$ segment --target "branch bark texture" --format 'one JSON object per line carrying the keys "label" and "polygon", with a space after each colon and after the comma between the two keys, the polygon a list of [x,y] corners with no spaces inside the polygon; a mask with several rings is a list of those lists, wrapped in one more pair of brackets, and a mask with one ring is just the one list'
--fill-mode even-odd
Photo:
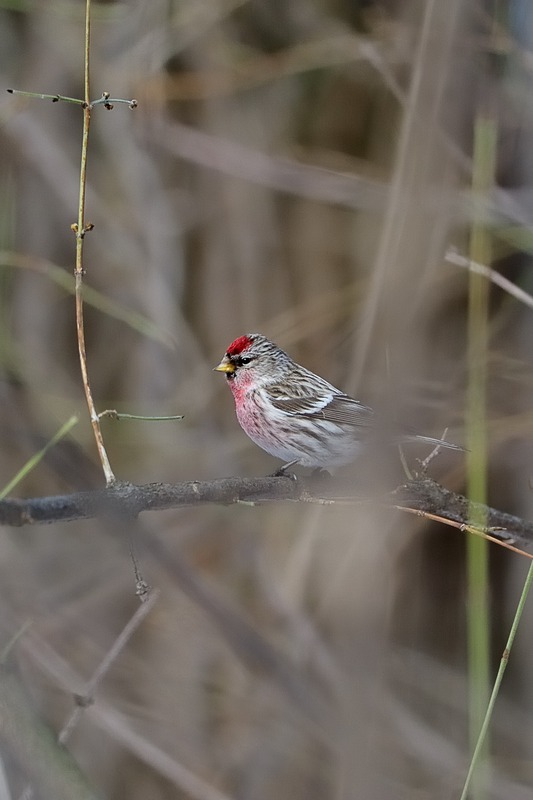
{"label": "branch bark texture", "polygon": [[[144,485],[120,483],[105,489],[63,495],[24,499],[7,499],[0,502],[0,524],[14,527],[98,517],[136,517],[140,512],[210,504],[225,505],[290,501],[333,504],[337,502],[358,504],[374,500],[338,493],[338,486],[326,486],[288,477],[261,477],[257,478],[226,478],[210,481],[193,481],[177,484],[155,483]],[[380,505],[401,506],[437,516],[458,523],[467,525],[474,514],[471,505],[465,497],[449,490],[429,478],[410,481],[379,500]],[[492,535],[505,541],[513,541],[525,547],[533,546],[533,523],[499,510],[488,507],[486,511],[487,524]]]}

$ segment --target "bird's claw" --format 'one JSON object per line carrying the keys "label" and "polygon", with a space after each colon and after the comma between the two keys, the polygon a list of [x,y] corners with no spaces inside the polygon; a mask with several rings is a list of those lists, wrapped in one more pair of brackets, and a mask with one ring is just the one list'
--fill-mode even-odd
{"label": "bird's claw", "polygon": [[318,467],[313,470],[310,477],[314,479],[319,478],[323,478],[328,479],[332,478],[332,474],[326,469],[321,467]]}
{"label": "bird's claw", "polygon": [[309,478],[309,486],[314,487],[315,491],[327,490],[331,484],[333,477],[331,473],[327,469],[321,468],[313,469]]}

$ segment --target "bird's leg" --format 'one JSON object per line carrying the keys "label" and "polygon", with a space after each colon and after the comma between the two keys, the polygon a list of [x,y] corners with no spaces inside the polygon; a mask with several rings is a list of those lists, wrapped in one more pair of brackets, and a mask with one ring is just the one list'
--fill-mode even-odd
{"label": "bird's leg", "polygon": [[298,460],[293,460],[283,465],[277,470],[268,477],[291,477],[291,479],[296,480],[296,476],[293,474],[287,475],[287,469],[298,463]]}

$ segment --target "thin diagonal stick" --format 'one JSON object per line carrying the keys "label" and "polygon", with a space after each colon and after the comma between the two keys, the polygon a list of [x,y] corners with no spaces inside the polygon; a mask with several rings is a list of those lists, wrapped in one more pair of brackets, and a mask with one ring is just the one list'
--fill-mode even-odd
{"label": "thin diagonal stick", "polygon": [[[79,722],[84,710],[94,702],[94,694],[99,684],[112,665],[158,600],[160,595],[159,591],[155,590],[149,596],[146,602],[138,608],[118,636],[110,649],[98,666],[85,686],[83,695],[76,697],[77,705],[62,728],[58,736],[58,743],[65,745]],[[18,800],[33,800],[34,790],[32,785],[28,783]]]}
{"label": "thin diagonal stick", "polygon": [[77,698],[77,705],[59,733],[58,740],[60,744],[65,744],[72,733],[85,709],[94,702],[94,694],[99,684],[123,649],[149,613],[159,598],[159,590],[153,590],[146,602],[138,607],[113,644],[109,651],[98,666],[85,687],[83,696]]}
{"label": "thin diagonal stick", "polygon": [[85,233],[91,228],[85,224],[86,179],[88,143],[91,116],[89,67],[90,61],[90,0],[86,1],[85,38],[84,79],[84,89],[85,105],[83,111],[83,127],[79,195],[78,222],[73,228],[76,235],[75,294],[77,339],[82,379],[92,427],[107,486],[113,485],[116,481],[114,474],[111,468],[104,444],[100,426],[100,422],[93,399],[88,376],[84,329],[82,287],[83,281],[83,244]]}

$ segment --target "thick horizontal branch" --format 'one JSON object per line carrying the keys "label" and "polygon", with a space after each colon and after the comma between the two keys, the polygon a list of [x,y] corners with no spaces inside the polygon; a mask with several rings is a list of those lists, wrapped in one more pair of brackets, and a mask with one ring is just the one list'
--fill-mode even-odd
{"label": "thick horizontal branch", "polygon": [[118,483],[109,488],[66,495],[27,499],[7,499],[0,502],[0,524],[13,526],[64,521],[113,515],[135,517],[142,511],[167,509],[188,506],[207,504],[231,505],[240,502],[257,502],[275,500],[299,499],[303,486],[289,477],[267,477],[263,478],[227,478],[210,481],[193,481],[176,484],[156,483],[144,485],[136,485],[128,483]]}
{"label": "thick horizontal branch", "polygon": [[[136,517],[141,511],[158,510],[206,504],[230,505],[238,503],[262,503],[276,501],[293,501],[335,504],[336,502],[349,503],[374,502],[369,498],[338,496],[338,484],[297,480],[284,477],[228,478],[210,481],[192,481],[174,485],[161,483],[142,485],[119,483],[109,488],[66,495],[26,499],[7,499],[0,502],[0,524],[17,527],[30,524],[47,523],[105,516]],[[428,478],[408,482],[379,500],[380,505],[390,503],[391,508],[401,506],[427,514],[431,514],[456,523],[468,525],[474,514],[476,520],[485,519],[486,529],[494,536],[506,541],[513,541],[525,547],[533,545],[533,524],[518,517],[489,507],[472,506],[466,498],[445,488]]]}

